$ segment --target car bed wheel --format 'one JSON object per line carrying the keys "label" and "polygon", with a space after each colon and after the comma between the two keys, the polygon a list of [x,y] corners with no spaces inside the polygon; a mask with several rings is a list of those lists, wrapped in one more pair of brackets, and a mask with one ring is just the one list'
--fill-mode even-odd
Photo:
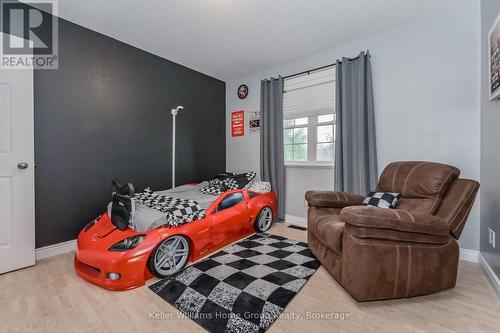
{"label": "car bed wheel", "polygon": [[273,217],[273,213],[271,208],[269,207],[264,207],[260,212],[255,222],[255,228],[257,232],[263,232],[268,231],[272,223]]}
{"label": "car bed wheel", "polygon": [[187,263],[189,256],[190,249],[188,240],[185,237],[176,235],[166,239],[158,245],[152,253],[149,259],[149,268],[153,274],[160,278],[170,276],[181,270]]}

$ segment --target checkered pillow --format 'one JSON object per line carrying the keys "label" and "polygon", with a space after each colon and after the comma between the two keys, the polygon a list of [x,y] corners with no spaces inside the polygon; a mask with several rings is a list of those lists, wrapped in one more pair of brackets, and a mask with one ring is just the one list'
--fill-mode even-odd
{"label": "checkered pillow", "polygon": [[209,180],[209,184],[199,190],[202,193],[209,195],[219,195],[228,190],[227,186],[219,179],[214,179],[210,181]]}
{"label": "checkered pillow", "polygon": [[222,185],[208,185],[200,189],[200,192],[209,195],[219,195],[226,191],[225,187]]}
{"label": "checkered pillow", "polygon": [[256,174],[255,172],[248,172],[246,173],[245,173],[234,175],[222,180],[223,185],[225,185],[229,190],[240,189],[244,188],[247,184],[255,178]]}
{"label": "checkered pillow", "polygon": [[246,187],[249,191],[253,191],[259,193],[264,193],[271,192],[271,186],[270,182],[258,181],[253,181],[246,186]]}
{"label": "checkered pillow", "polygon": [[401,195],[400,193],[386,192],[370,192],[363,202],[363,205],[368,206],[372,206],[382,208],[395,208],[399,199]]}

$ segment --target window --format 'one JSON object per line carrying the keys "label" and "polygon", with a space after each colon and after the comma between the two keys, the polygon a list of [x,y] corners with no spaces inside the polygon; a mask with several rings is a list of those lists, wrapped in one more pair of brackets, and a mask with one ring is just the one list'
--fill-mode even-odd
{"label": "window", "polygon": [[225,209],[230,208],[243,201],[243,196],[241,192],[237,192],[228,195],[220,202],[217,208],[217,212]]}
{"label": "window", "polygon": [[317,116],[316,133],[316,161],[322,162],[326,162],[330,161],[333,162],[334,158],[334,143],[335,131],[334,120],[335,118],[333,114]]}
{"label": "window", "polygon": [[334,157],[335,135],[335,68],[329,68],[305,75],[286,79],[284,85],[283,109],[284,113],[284,156],[286,165],[316,165],[333,166]]}
{"label": "window", "polygon": [[308,153],[308,118],[297,118],[297,119],[284,120],[284,142],[285,160],[290,161],[308,161],[307,151]]}

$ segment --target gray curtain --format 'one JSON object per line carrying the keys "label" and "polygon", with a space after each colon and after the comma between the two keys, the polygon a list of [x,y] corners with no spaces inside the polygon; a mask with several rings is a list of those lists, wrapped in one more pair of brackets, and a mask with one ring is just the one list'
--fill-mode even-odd
{"label": "gray curtain", "polygon": [[285,176],[284,157],[283,134],[283,80],[280,76],[279,79],[261,80],[261,93],[260,108],[261,112],[260,145],[261,150],[260,167],[261,176],[262,180],[270,182],[271,186],[277,197],[278,203],[278,208],[277,215],[278,219],[285,219]]}
{"label": "gray curtain", "polygon": [[336,131],[335,154],[335,173],[334,182],[335,190],[350,192],[363,195],[374,189],[378,179],[374,108],[371,66],[369,53],[361,52],[358,58],[353,59],[343,58],[342,61],[337,60],[336,69]]}

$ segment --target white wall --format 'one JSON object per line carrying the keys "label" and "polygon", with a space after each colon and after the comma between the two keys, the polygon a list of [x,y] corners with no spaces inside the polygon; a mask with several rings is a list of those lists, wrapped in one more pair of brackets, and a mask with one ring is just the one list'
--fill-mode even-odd
{"label": "white wall", "polygon": [[[355,56],[362,50],[370,49],[372,57],[379,171],[389,162],[399,160],[427,160],[452,164],[461,168],[462,176],[480,180],[480,8],[478,2],[473,2],[456,9],[362,40],[358,41],[291,63],[230,82],[226,83],[227,131],[227,170],[259,170],[259,133],[252,133],[240,138],[232,138],[230,134],[230,112],[241,109],[250,111],[259,109],[260,97],[260,80],[271,76],[286,75],[332,63],[343,56]],[[479,250],[479,199],[475,205],[460,241],[463,248]],[[250,90],[247,100],[239,100],[235,92],[240,83],[246,83]],[[287,207],[287,213],[298,208]],[[317,182],[322,176],[311,182]],[[294,195],[303,196],[303,192]]]}
{"label": "white wall", "polygon": [[304,197],[305,192],[309,190],[332,190],[334,185],[333,168],[311,168],[287,167],[286,170],[286,214],[289,215],[305,219],[307,215],[307,210]]}

